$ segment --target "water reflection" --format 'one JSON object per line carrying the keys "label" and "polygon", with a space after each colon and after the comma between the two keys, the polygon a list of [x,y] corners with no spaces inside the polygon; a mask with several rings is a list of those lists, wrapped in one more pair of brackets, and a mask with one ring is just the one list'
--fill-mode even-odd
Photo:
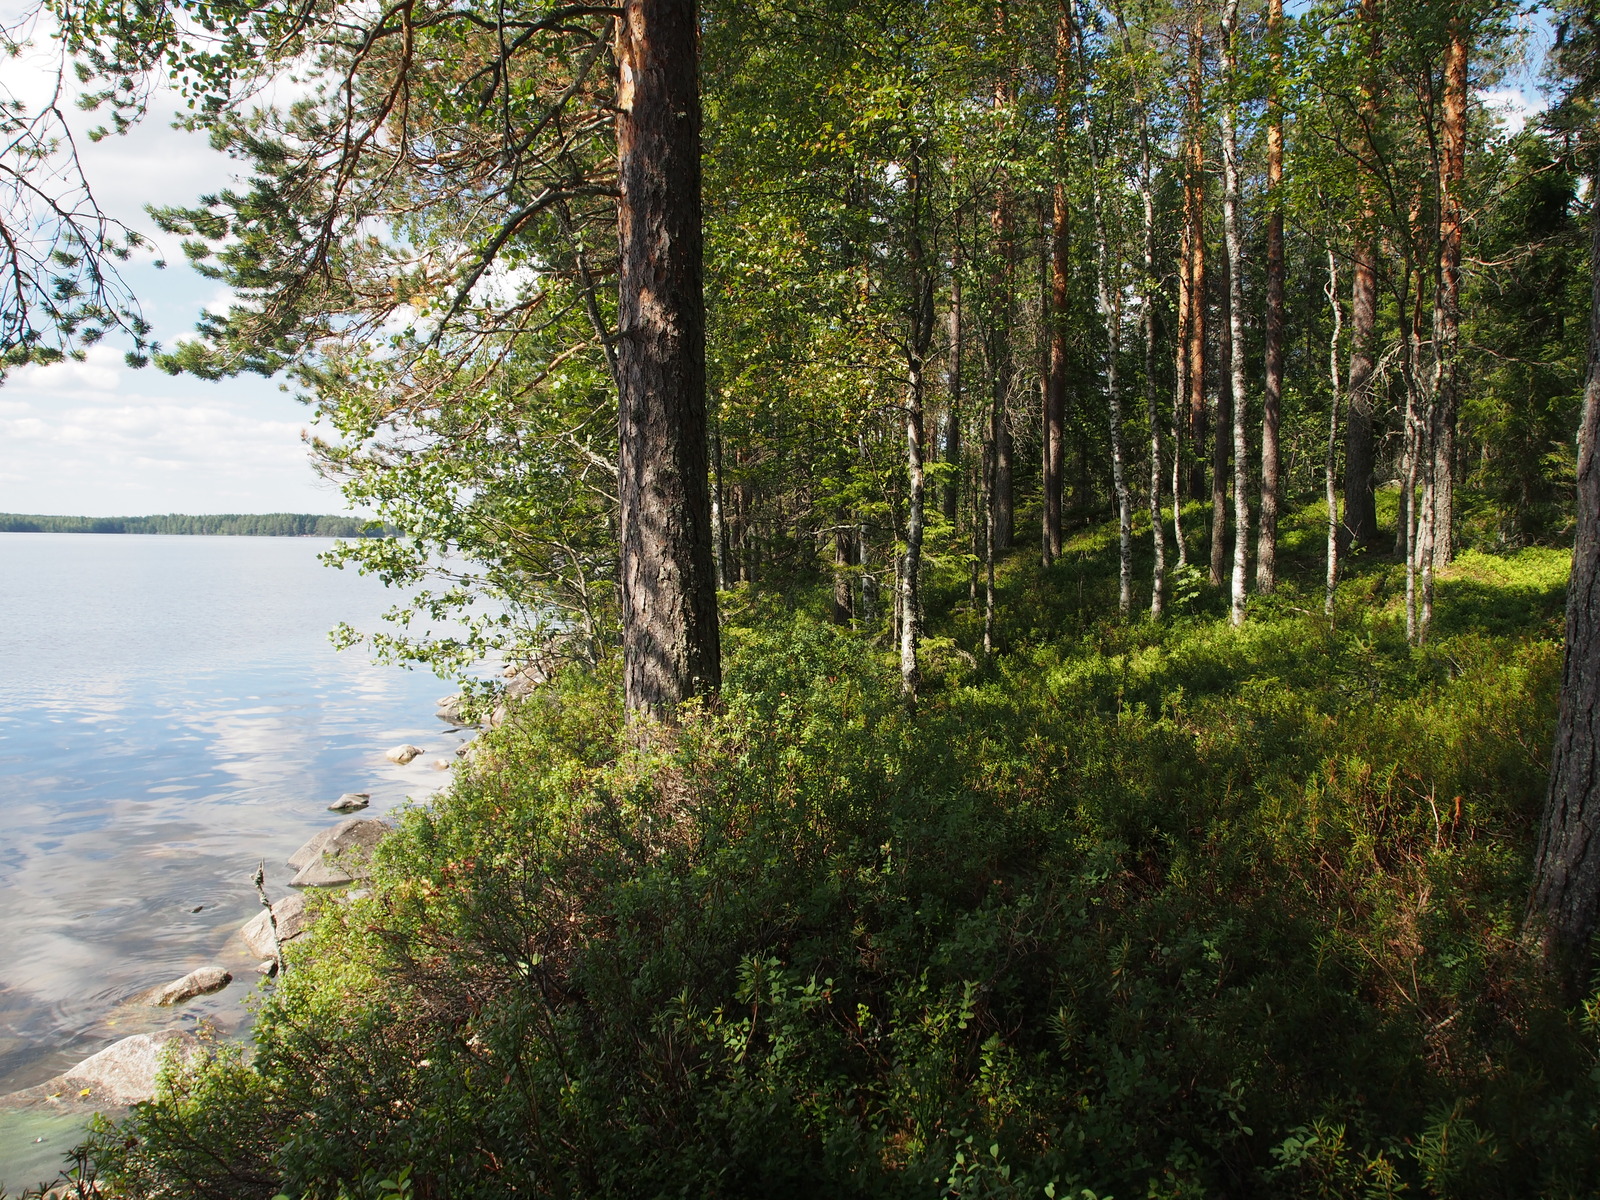
{"label": "water reflection", "polygon": [[[264,857],[273,894],[286,890],[285,858],[318,827],[338,819],[325,808],[341,791],[370,791],[374,816],[435,790],[445,777],[430,766],[463,740],[432,717],[433,700],[446,689],[431,674],[374,666],[357,651],[334,653],[325,633],[341,619],[371,628],[393,599],[375,581],[318,565],[319,540],[26,534],[0,535],[0,1093],[38,1083],[117,1036],[206,1017],[229,1029],[242,1025],[252,968],[233,934],[258,906],[249,875]],[[174,1013],[119,1008],[121,999],[216,960],[245,980]],[[429,751],[406,768],[384,760],[383,750],[404,740]]]}

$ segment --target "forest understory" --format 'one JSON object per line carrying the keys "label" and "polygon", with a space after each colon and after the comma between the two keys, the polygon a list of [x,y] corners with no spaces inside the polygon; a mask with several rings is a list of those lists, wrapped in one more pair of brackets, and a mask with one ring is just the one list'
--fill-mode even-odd
{"label": "forest understory", "polygon": [[[832,626],[826,581],[724,594],[727,669],[720,705],[686,711],[676,734],[640,751],[626,732],[615,659],[568,671],[514,711],[444,798],[412,808],[382,850],[371,896],[326,904],[313,934],[288,948],[288,972],[263,994],[252,1050],[226,1044],[168,1078],[158,1099],[95,1134],[86,1159],[108,1195],[177,1197],[816,1196],[1080,1197],[1591,1196],[1600,1185],[1600,995],[1564,1003],[1521,933],[1559,690],[1567,549],[1467,550],[1438,575],[1435,620],[1424,645],[1406,638],[1402,561],[1378,553],[1352,558],[1331,620],[1322,612],[1323,511],[1310,504],[1285,517],[1278,589],[1232,628],[1222,591],[1180,574],[1164,621],[1119,618],[1116,524],[1082,527],[1050,568],[1018,550],[999,564],[995,662],[982,660],[982,616],[960,567],[930,570],[923,695],[909,706],[882,628]],[[1392,525],[1396,494],[1380,492],[1380,517]]]}

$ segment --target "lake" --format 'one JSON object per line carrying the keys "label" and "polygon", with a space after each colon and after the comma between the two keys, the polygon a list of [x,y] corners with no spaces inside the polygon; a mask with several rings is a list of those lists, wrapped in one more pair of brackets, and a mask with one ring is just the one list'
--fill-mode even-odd
{"label": "lake", "polygon": [[[259,908],[251,877],[264,859],[271,896],[287,892],[286,858],[315,831],[342,818],[326,808],[343,791],[371,792],[369,815],[379,815],[445,786],[454,752],[466,737],[434,717],[434,701],[452,689],[429,673],[372,664],[360,648],[336,653],[327,634],[340,620],[370,630],[396,598],[374,579],[323,567],[316,557],[332,543],[322,539],[68,534],[0,534],[0,1094],[40,1083],[123,1035],[209,1021],[228,1034],[245,1030],[255,965],[234,935]],[[51,1174],[73,1131],[0,1112],[0,1186],[13,1190]],[[234,972],[231,987],[175,1010],[126,1007],[129,996],[214,961]],[[428,751],[404,768],[386,761],[384,751],[409,741]]]}

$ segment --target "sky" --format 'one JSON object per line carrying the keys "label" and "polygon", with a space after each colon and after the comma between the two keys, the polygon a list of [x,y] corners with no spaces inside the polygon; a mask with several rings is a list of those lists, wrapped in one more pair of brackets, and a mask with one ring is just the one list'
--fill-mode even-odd
{"label": "sky", "polygon": [[[92,347],[86,361],[15,370],[0,387],[0,512],[101,516],[274,511],[341,513],[348,510],[336,487],[315,476],[302,437],[310,423],[311,411],[273,381],[250,375],[215,383],[124,366],[122,344]],[[204,136],[170,128],[174,100],[164,95],[158,111],[128,135],[82,145],[84,167],[103,209],[150,236],[155,246],[125,271],[159,340],[166,347],[191,331],[202,308],[227,306],[228,290],[196,274],[185,261],[175,238],[156,231],[145,205],[184,204],[237,178],[237,164],[209,147]],[[6,62],[6,85],[25,98],[45,87],[44,55],[32,61]],[[158,256],[174,264],[164,271],[152,266]]]}
{"label": "sky", "polygon": [[[123,366],[121,346],[94,347],[84,362],[17,370],[0,389],[0,512],[117,516],[173,512],[344,512],[347,508],[335,487],[314,475],[303,439],[311,412],[273,381],[250,376],[214,383]],[[237,164],[209,148],[204,136],[170,128],[173,101],[159,98],[152,116],[127,136],[82,145],[85,170],[105,210],[150,236],[154,247],[127,271],[159,341],[168,346],[191,330],[202,307],[226,307],[227,289],[192,272],[172,237],[157,232],[145,212],[145,205],[184,204],[237,179]],[[1509,132],[1542,106],[1534,81],[1550,37],[1547,20],[1534,13],[1529,62],[1481,99],[1501,112]],[[20,95],[45,88],[47,57],[6,63],[7,86]],[[0,0],[0,20],[15,11],[12,0]],[[150,262],[157,256],[175,265],[160,272]]]}

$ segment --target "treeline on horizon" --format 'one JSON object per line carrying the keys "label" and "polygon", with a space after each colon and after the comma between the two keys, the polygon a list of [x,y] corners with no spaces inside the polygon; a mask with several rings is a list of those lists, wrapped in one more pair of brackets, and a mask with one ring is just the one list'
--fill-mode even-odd
{"label": "treeline on horizon", "polygon": [[21,533],[77,533],[359,538],[393,536],[394,528],[373,521],[355,517],[289,513],[257,514],[165,514],[137,517],[96,517],[19,514],[0,514],[0,532]]}

